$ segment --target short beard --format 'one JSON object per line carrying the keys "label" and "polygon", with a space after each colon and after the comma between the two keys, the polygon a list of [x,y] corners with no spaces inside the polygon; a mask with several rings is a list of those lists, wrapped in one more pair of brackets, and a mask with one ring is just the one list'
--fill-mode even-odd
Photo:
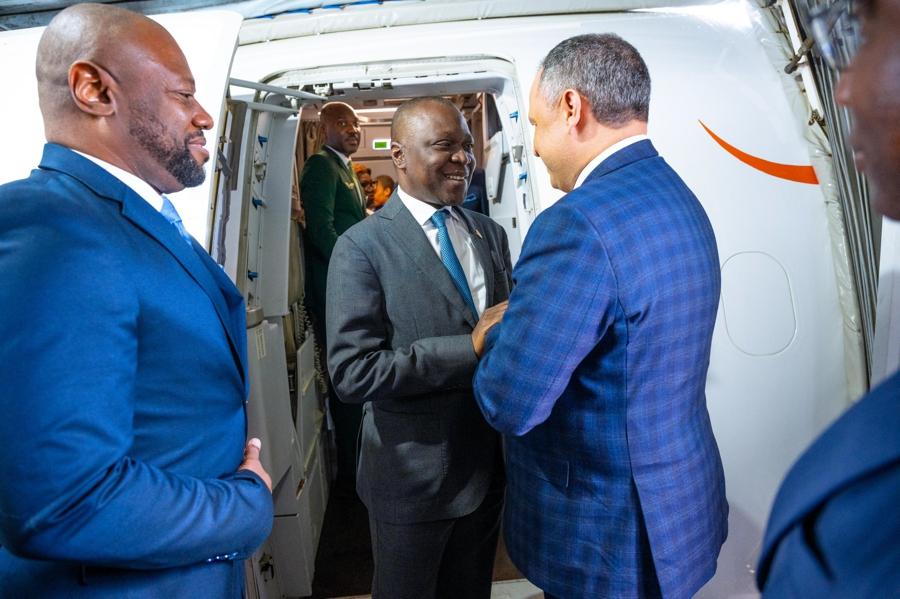
{"label": "short beard", "polygon": [[189,142],[193,138],[203,133],[197,133],[186,135],[180,148],[176,142],[170,140],[166,134],[165,126],[152,111],[149,105],[141,103],[136,105],[136,109],[129,122],[129,133],[140,146],[149,152],[153,158],[184,187],[194,187],[200,185],[205,179],[205,172],[203,166],[199,165],[190,152]]}

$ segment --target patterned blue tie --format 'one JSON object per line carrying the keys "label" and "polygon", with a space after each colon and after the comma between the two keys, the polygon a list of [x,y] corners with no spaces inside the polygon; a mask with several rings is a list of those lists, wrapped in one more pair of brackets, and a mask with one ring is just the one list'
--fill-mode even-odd
{"label": "patterned blue tie", "polygon": [[439,210],[432,215],[431,220],[437,229],[437,236],[441,259],[457,289],[471,311],[476,321],[479,317],[462,267],[455,252],[449,236],[445,221],[447,214],[444,210]]}
{"label": "patterned blue tie", "polygon": [[172,203],[164,196],[162,196],[163,204],[160,213],[174,226],[185,241],[192,247],[192,237],[188,234],[183,225],[181,218]]}

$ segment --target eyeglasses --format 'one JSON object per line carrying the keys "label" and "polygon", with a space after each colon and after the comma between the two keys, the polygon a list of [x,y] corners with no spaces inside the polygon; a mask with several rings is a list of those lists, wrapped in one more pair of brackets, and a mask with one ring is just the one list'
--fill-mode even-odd
{"label": "eyeglasses", "polygon": [[829,4],[815,7],[809,11],[807,29],[811,34],[821,55],[832,69],[839,71],[843,70],[853,61],[861,41],[861,25],[858,14],[859,2],[852,0],[836,0]]}

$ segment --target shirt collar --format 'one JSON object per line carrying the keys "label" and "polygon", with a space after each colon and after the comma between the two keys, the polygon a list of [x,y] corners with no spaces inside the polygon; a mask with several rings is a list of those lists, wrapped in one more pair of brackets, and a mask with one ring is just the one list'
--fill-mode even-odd
{"label": "shirt collar", "polygon": [[330,146],[326,144],[325,147],[334,153],[340,158],[343,163],[345,167],[350,163],[350,157]]}
{"label": "shirt collar", "polygon": [[155,210],[160,211],[163,204],[162,196],[158,193],[146,182],[135,175],[124,170],[98,158],[84,153],[77,150],[71,150],[81,156],[91,161],[119,180],[152,206]]}
{"label": "shirt collar", "polygon": [[437,208],[410,195],[398,185],[396,190],[399,198],[412,215],[416,222],[422,226],[430,223],[432,215],[440,209],[444,209],[453,219],[457,218],[455,211],[451,207]]}
{"label": "shirt collar", "polygon": [[578,176],[574,189],[581,186],[593,170],[605,160],[620,150],[637,142],[649,139],[648,135],[642,134],[625,138],[607,148],[587,164]]}

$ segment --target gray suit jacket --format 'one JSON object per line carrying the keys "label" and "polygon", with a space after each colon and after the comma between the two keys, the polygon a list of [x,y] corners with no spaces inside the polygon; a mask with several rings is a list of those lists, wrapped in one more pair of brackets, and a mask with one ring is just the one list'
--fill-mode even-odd
{"label": "gray suit jacket", "polygon": [[[499,437],[486,423],[472,395],[472,379],[477,363],[470,337],[476,322],[419,225],[395,194],[376,214],[353,226],[337,240],[328,270],[327,319],[328,365],[336,393],[343,402],[365,403],[360,436],[360,461],[357,474],[357,491],[374,517],[397,524],[459,517],[474,511],[484,498],[493,476],[502,476]],[[512,285],[510,256],[505,231],[486,216],[460,209],[484,268],[488,307],[507,299]]]}

